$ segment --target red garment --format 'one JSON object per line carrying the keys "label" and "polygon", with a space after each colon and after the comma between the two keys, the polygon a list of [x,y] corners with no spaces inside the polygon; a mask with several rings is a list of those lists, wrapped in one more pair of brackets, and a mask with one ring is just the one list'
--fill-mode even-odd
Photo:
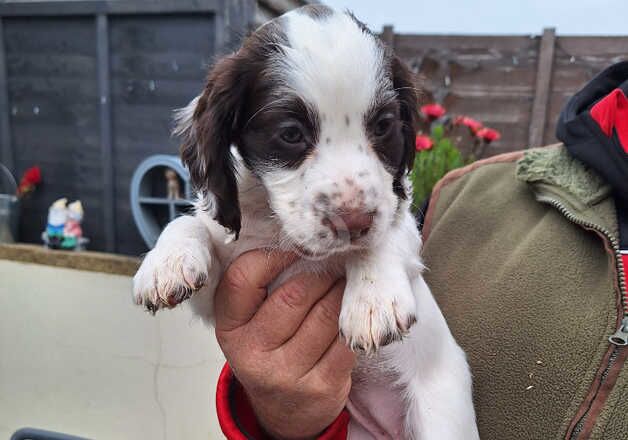
{"label": "red garment", "polygon": [[595,104],[590,111],[591,116],[598,124],[607,137],[611,137],[613,133],[614,128],[624,151],[628,154],[628,99],[621,89],[617,88],[612,92]]}
{"label": "red garment", "polygon": [[[216,395],[216,405],[219,423],[223,432],[228,440],[265,440],[270,438],[262,429],[257,421],[243,388],[233,374],[227,362],[222,370],[218,381]],[[346,440],[347,432],[349,421],[349,413],[345,408],[336,419],[317,439],[322,440]]]}

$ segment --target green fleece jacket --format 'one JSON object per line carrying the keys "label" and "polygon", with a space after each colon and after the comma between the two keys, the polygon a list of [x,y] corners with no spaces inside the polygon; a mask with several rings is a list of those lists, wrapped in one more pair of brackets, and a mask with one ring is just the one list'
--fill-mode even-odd
{"label": "green fleece jacket", "polygon": [[602,179],[569,154],[562,145],[494,157],[448,174],[434,190],[423,231],[425,243],[423,254],[428,269],[425,276],[458,342],[467,353],[474,379],[474,395],[481,438],[487,440],[590,438],[595,439],[628,439],[628,367],[624,367],[628,348],[609,343],[609,338],[619,326],[622,316],[621,287],[625,282],[618,250],[616,212],[610,189]]}

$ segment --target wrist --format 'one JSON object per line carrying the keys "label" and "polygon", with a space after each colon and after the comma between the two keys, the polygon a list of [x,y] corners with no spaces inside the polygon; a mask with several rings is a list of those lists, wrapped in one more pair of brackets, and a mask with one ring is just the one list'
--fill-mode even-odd
{"label": "wrist", "polygon": [[295,418],[274,412],[265,410],[268,407],[262,402],[260,402],[248,395],[248,400],[259,424],[263,431],[271,438],[275,440],[312,440],[318,438],[318,434],[326,428],[326,425],[319,429],[309,429],[305,427],[300,423],[294,423]]}
{"label": "wrist", "polygon": [[283,430],[274,431],[272,426],[262,425],[261,418],[254,411],[250,401],[242,386],[234,376],[228,364],[225,364],[219,378],[216,393],[216,405],[219,423],[223,432],[228,440],[266,439],[270,437],[285,440],[315,438],[319,440],[346,440],[350,416],[347,410],[343,409],[335,420],[319,434],[314,434],[310,437],[304,435],[304,429],[294,437],[282,436]]}

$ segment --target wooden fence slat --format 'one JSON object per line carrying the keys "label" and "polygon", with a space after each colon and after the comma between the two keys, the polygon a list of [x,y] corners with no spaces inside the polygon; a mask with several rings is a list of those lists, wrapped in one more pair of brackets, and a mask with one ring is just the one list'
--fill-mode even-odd
{"label": "wooden fence slat", "polygon": [[532,109],[528,143],[528,147],[537,147],[543,145],[544,134],[547,116],[549,97],[551,89],[551,82],[554,59],[555,41],[555,28],[544,28],[541,40],[538,61],[536,83],[535,95]]}
{"label": "wooden fence slat", "polygon": [[100,140],[102,165],[103,219],[103,225],[105,241],[105,250],[109,252],[115,251],[115,240],[116,236],[114,212],[115,212],[114,195],[112,150],[110,89],[109,66],[109,44],[108,17],[104,14],[97,14],[96,19],[96,34],[97,52],[99,104]]}
{"label": "wooden fence slat", "polygon": [[2,18],[0,16],[0,161],[6,165],[15,175],[14,160],[11,142],[10,123],[10,114],[8,98],[7,68],[5,54],[4,34]]}
{"label": "wooden fence slat", "polygon": [[219,3],[214,19],[215,23],[216,34],[214,52],[214,56],[220,56],[235,50],[241,41],[242,33],[251,31],[255,21],[255,12],[258,6],[256,0],[217,0]]}
{"label": "wooden fence slat", "polygon": [[395,36],[394,31],[394,27],[391,25],[385,25],[382,30],[381,37],[381,38],[388,46],[394,50]]}

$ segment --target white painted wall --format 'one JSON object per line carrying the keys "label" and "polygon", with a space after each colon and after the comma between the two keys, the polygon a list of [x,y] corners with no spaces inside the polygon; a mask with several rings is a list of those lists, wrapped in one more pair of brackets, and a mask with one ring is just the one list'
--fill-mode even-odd
{"label": "white painted wall", "polygon": [[190,310],[184,309],[163,312],[153,318],[131,303],[131,278],[127,277],[0,260],[0,438],[7,440],[16,429],[26,426],[54,430],[95,439],[222,439],[215,413],[215,387],[224,359],[210,330],[191,318]]}

